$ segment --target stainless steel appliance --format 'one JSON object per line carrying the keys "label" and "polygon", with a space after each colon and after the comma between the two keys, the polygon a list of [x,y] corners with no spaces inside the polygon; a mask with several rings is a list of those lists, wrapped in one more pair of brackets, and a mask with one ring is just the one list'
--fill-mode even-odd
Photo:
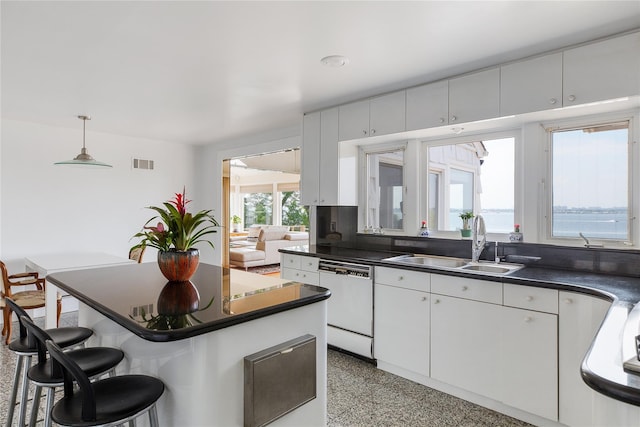
{"label": "stainless steel appliance", "polygon": [[373,270],[372,266],[344,262],[325,260],[320,260],[319,265],[320,285],[330,290],[332,294],[328,301],[328,330],[327,335],[328,343],[334,346],[368,358],[373,359]]}

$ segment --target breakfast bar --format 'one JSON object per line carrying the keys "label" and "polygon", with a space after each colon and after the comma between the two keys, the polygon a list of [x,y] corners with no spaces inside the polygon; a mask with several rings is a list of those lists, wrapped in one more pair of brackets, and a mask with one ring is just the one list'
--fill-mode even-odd
{"label": "breakfast bar", "polygon": [[[311,354],[313,368],[311,382],[315,386],[306,400],[279,406],[271,415],[274,425],[326,425],[326,304],[331,292],[320,287],[273,278],[255,276],[255,280],[264,281],[264,287],[257,286],[252,290],[233,284],[248,279],[245,273],[202,263],[189,282],[167,282],[154,262],[139,264],[55,273],[46,277],[49,281],[79,300],[79,325],[92,328],[95,332],[90,345],[117,346],[125,352],[125,360],[117,369],[117,374],[138,373],[156,376],[166,384],[166,390],[158,405],[160,425],[202,426],[258,425],[258,420],[247,420],[247,404],[258,408],[253,415],[263,412],[268,394],[255,387],[252,394],[247,391],[253,376],[247,376],[247,366],[258,356],[271,349],[284,349],[275,354],[295,358],[299,348],[291,343],[301,338],[316,345]],[[286,368],[270,376],[280,382]],[[298,366],[295,362],[283,366]]]}

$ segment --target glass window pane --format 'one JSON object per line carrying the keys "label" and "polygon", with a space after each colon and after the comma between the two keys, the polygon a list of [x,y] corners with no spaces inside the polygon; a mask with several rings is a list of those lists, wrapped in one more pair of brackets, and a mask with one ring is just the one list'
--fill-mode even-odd
{"label": "glass window pane", "polygon": [[404,165],[404,150],[395,150],[390,152],[378,153],[367,153],[368,176],[367,201],[367,224],[374,228],[380,227],[384,229],[403,230]]}
{"label": "glass window pane", "polygon": [[512,233],[515,222],[514,215],[514,194],[515,170],[514,137],[494,140],[487,140],[482,142],[486,150],[487,154],[483,157],[480,170],[480,205],[478,210],[485,220],[486,228],[489,232],[500,233]]}
{"label": "glass window pane", "polygon": [[244,223],[246,228],[254,224],[260,224],[271,225],[273,220],[272,210],[273,208],[273,197],[272,193],[250,193],[244,195],[244,216],[245,214]]}
{"label": "glass window pane", "polygon": [[451,169],[450,173],[449,196],[450,204],[449,215],[449,230],[453,230],[461,228],[461,221],[459,218],[460,213],[474,210],[473,200],[474,188],[473,184],[474,176],[473,172],[455,169]]}
{"label": "glass window pane", "polygon": [[439,226],[439,214],[438,214],[440,207],[440,193],[439,189],[441,177],[441,173],[431,172],[429,175],[429,191],[428,214],[428,227],[432,230],[437,230]]}
{"label": "glass window pane", "polygon": [[287,192],[282,192],[282,225],[298,226],[300,225],[309,226],[309,217],[307,208],[300,204],[300,195],[299,191],[289,191]]}
{"label": "glass window pane", "polygon": [[552,207],[552,237],[579,237],[579,233],[583,233],[587,238],[629,240],[628,181],[628,122],[623,123],[573,130],[556,131],[552,133],[552,174],[553,178]]}

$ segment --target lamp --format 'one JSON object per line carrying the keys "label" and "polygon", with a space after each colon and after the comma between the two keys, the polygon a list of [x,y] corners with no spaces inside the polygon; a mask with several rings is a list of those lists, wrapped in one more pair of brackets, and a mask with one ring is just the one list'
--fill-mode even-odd
{"label": "lamp", "polygon": [[75,158],[71,160],[67,160],[54,163],[54,165],[83,165],[92,166],[109,167],[113,167],[110,165],[96,160],[90,155],[89,155],[85,146],[85,136],[86,120],[92,120],[90,116],[80,115],[77,117],[83,121],[83,145],[80,153]]}

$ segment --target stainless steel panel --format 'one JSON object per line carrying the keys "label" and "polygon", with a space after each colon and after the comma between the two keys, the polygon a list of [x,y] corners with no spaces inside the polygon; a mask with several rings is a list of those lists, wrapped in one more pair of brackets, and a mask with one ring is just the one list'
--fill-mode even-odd
{"label": "stainless steel panel", "polygon": [[244,357],[244,426],[249,427],[266,425],[316,397],[316,338],[308,334],[248,356]]}

